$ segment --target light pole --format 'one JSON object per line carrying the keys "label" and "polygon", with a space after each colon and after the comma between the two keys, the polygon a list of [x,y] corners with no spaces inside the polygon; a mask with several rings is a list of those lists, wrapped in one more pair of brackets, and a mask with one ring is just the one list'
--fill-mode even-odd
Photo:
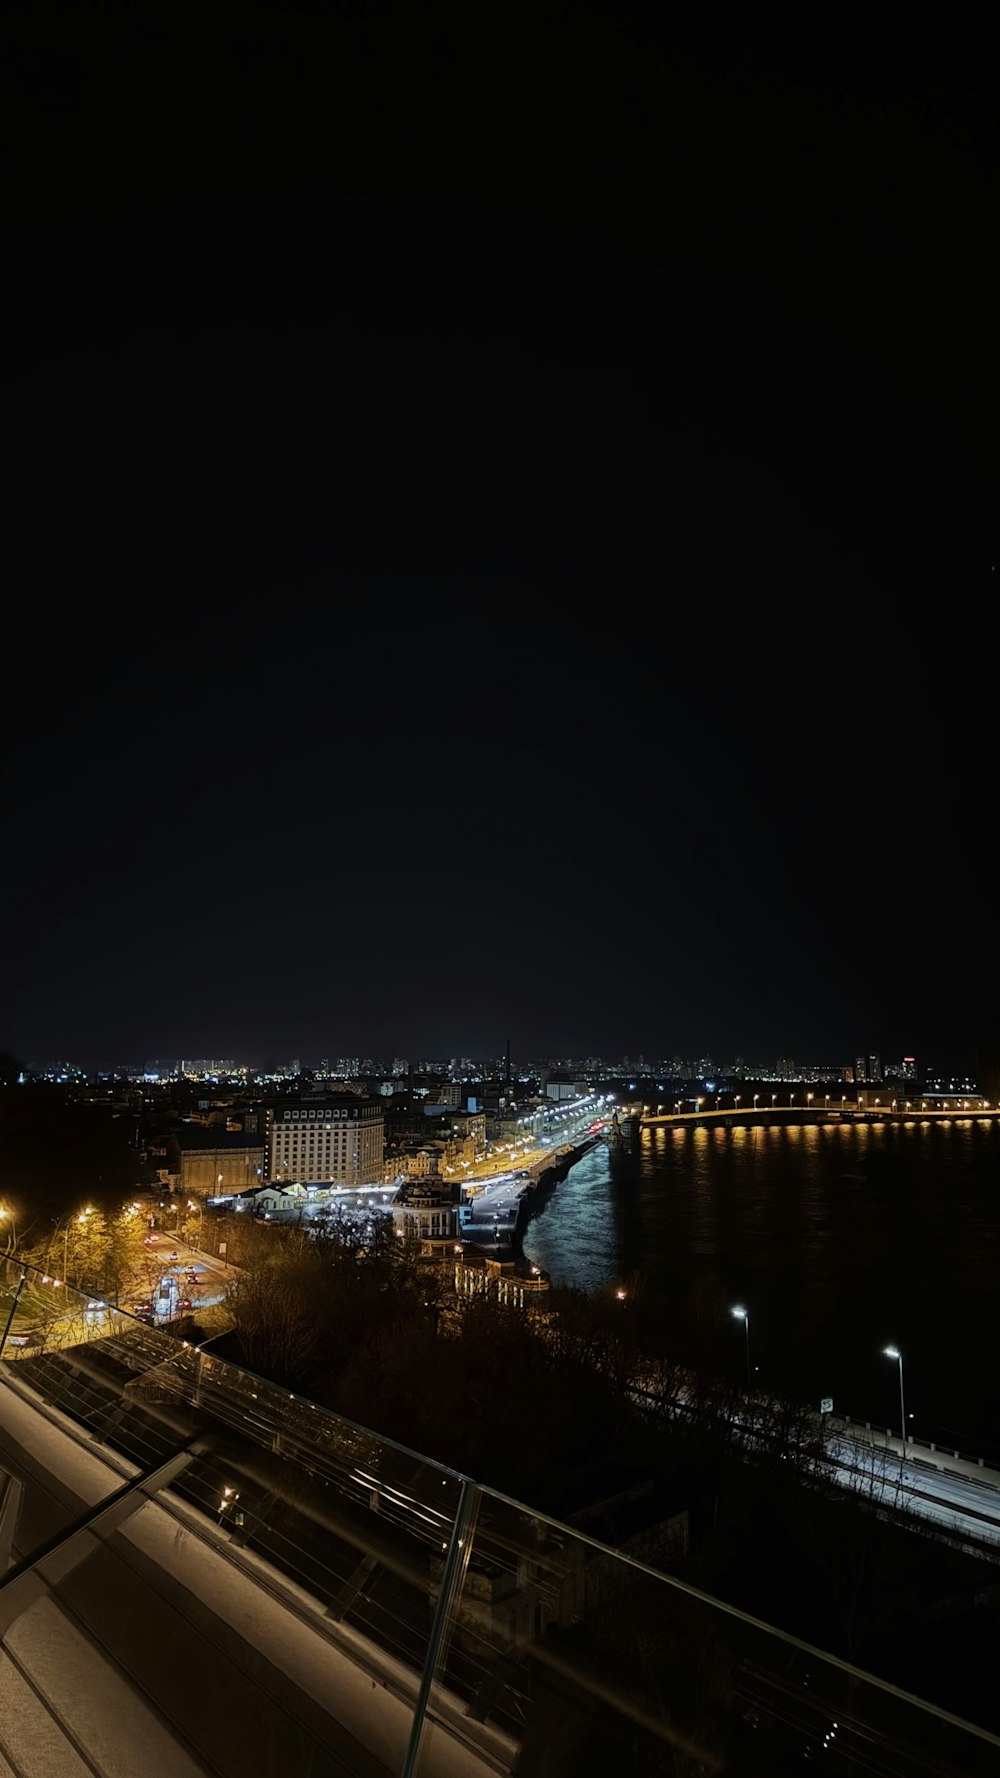
{"label": "light pole", "polygon": [[901,1426],[903,1449],[903,1458],[906,1454],[906,1424],[903,1373],[903,1360],[901,1352],[894,1346],[884,1347],[884,1355],[898,1361],[900,1400]]}
{"label": "light pole", "polygon": [[744,1307],[733,1307],[731,1312],[735,1318],[742,1319],[745,1325],[746,1354],[747,1388],[749,1393],[751,1386],[751,1368],[749,1326],[749,1313]]}

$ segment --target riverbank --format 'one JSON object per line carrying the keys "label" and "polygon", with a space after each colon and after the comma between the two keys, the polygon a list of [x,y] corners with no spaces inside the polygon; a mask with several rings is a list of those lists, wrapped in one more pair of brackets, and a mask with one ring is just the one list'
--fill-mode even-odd
{"label": "riverbank", "polygon": [[521,1245],[523,1229],[532,1211],[580,1158],[603,1139],[600,1135],[589,1133],[577,1140],[566,1142],[533,1158],[522,1167],[488,1182],[462,1205],[460,1211],[460,1230],[463,1238],[499,1254],[507,1255],[527,1269]]}
{"label": "riverbank", "polygon": [[531,1216],[542,1206],[556,1186],[565,1179],[573,1166],[604,1139],[600,1134],[589,1134],[576,1141],[562,1145],[537,1161],[532,1168],[525,1169],[531,1176],[530,1181],[526,1180],[519,1196],[519,1207],[510,1243],[513,1256],[521,1264],[527,1267],[521,1241],[525,1227]]}

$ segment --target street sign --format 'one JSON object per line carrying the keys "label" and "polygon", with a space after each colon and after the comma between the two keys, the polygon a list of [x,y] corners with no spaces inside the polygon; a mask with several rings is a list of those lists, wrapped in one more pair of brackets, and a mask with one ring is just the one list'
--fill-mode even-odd
{"label": "street sign", "polygon": [[833,1398],[828,1396],[821,1399],[820,1408],[820,1413],[831,1413],[833,1410]]}
{"label": "street sign", "polygon": [[218,1251],[220,1256],[225,1256],[227,1249],[227,1241],[220,1241],[218,1245]]}

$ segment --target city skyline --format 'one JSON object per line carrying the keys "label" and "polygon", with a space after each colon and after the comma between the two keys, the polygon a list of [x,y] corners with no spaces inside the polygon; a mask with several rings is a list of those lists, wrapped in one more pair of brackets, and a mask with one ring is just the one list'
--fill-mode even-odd
{"label": "city skyline", "polygon": [[[11,1056],[5,1083],[14,1083],[13,1064],[18,1064],[20,1080],[66,1082],[77,1080],[213,1083],[231,1086],[312,1079],[320,1083],[375,1078],[398,1081],[403,1091],[408,1077],[443,1076],[455,1081],[502,1079],[507,1071],[516,1084],[545,1075],[571,1072],[610,1079],[633,1075],[638,1079],[707,1080],[840,1081],[851,1084],[899,1083],[899,1091],[935,1080],[948,1082],[949,1090],[975,1090],[975,1081],[960,1059],[939,1055],[927,1059],[859,1054],[845,1061],[822,1061],[777,1057],[682,1054],[676,1050],[645,1056],[642,1051],[619,1056],[560,1052],[542,1056],[515,1055],[502,1051],[477,1057],[451,1052],[434,1057],[423,1052],[407,1057],[380,1053],[333,1057],[299,1057],[265,1062],[234,1058],[153,1057],[141,1062],[89,1063],[67,1057],[40,1061]],[[995,1060],[986,1058],[988,1085],[996,1074]]]}

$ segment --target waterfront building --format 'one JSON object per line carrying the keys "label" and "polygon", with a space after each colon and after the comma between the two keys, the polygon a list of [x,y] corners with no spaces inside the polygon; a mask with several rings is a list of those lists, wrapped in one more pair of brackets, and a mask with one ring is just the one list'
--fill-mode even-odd
{"label": "waterfront building", "polygon": [[464,1248],[456,1257],[453,1272],[454,1288],[457,1296],[468,1298],[485,1297],[508,1307],[521,1309],[540,1306],[550,1290],[550,1281],[547,1274],[535,1267],[528,1275],[518,1271],[513,1260],[492,1257],[482,1250]]}
{"label": "waterfront building", "polygon": [[422,1251],[430,1253],[444,1251],[454,1244],[458,1230],[458,1211],[453,1192],[439,1182],[428,1179],[406,1187],[393,1206],[391,1214],[397,1234],[420,1242]]}

